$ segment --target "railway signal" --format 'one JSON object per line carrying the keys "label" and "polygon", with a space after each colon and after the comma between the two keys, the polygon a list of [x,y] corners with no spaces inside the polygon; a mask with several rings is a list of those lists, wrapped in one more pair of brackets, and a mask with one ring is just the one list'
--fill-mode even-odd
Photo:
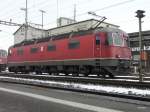
{"label": "railway signal", "polygon": [[[136,13],[137,13],[136,17],[139,19],[139,42],[140,52],[140,56],[141,58],[142,50],[142,36],[141,31],[142,33],[141,19],[146,15],[142,14],[146,12],[142,10],[137,10]],[[140,57],[139,64],[139,82],[143,82],[143,78],[142,69],[142,60]]]}

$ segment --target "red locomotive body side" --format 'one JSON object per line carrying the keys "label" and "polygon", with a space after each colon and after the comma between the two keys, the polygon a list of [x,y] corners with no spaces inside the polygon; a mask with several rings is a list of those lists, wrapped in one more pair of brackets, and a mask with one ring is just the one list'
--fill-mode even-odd
{"label": "red locomotive body side", "polygon": [[[17,48],[12,48],[11,51],[12,52],[11,57],[9,55],[9,62],[13,61],[14,62],[21,62],[25,61],[30,62],[34,61],[51,60],[65,60],[84,59],[93,59],[97,58],[104,59],[116,59],[120,58],[121,59],[125,59],[129,60],[131,55],[130,53],[130,49],[126,46],[124,47],[110,46],[106,46],[102,44],[100,44],[97,48],[95,45],[95,39],[94,41],[95,35],[87,35],[89,36],[80,37],[76,37],[69,40],[70,39],[56,40],[58,41],[39,43],[34,45],[24,46],[20,47],[24,50],[24,55],[18,55],[17,52]],[[79,41],[80,43],[80,47],[77,49],[68,49],[68,44],[70,40],[75,41]],[[47,48],[50,42],[51,43],[57,46],[56,49],[58,50],[49,52],[48,53]],[[31,53],[29,49],[33,47],[38,48],[38,52],[36,53]],[[105,41],[105,37],[100,37],[103,38],[104,38]],[[99,53],[96,53],[97,52]],[[120,57],[117,57],[118,56]]]}
{"label": "red locomotive body side", "polygon": [[[83,59],[94,58],[94,53],[93,49],[94,45],[94,35],[88,35],[86,36],[73,37],[70,39],[63,39],[52,41],[41,43],[36,44],[34,45],[24,46],[20,47],[24,50],[24,55],[18,55],[17,52],[17,48],[12,48],[11,51],[12,52],[11,56],[7,56],[10,58],[8,58],[9,62],[13,61],[14,62],[21,62],[25,61],[29,62],[49,60],[57,60],[55,61],[62,60],[70,60]],[[69,49],[68,46],[69,42],[71,42],[72,41],[76,41],[80,42],[80,44],[79,48],[75,49]],[[56,51],[47,51],[47,46],[50,44],[52,44],[56,46]],[[38,48],[38,49],[37,53],[31,53],[30,50],[33,46],[33,48]]]}
{"label": "red locomotive body side", "polygon": [[[100,71],[105,72],[108,70],[110,72],[107,67],[120,67],[120,65],[123,61],[123,66],[129,66],[128,63],[131,57],[131,52],[127,45],[126,44],[126,40],[123,36],[118,38],[120,38],[121,42],[116,42],[116,45],[114,41],[116,41],[115,36],[110,39],[109,40],[108,32],[103,31],[95,32],[93,31],[89,33],[85,32],[84,34],[80,35],[76,35],[70,36],[70,34],[65,37],[58,39],[49,39],[49,41],[41,42],[34,42],[33,44],[25,45],[21,45],[18,47],[10,47],[9,52],[8,60],[8,64],[9,70],[14,72],[33,71],[37,71],[37,69],[44,72],[50,72],[48,73],[55,72],[71,73],[75,73],[94,74],[92,73],[100,74]],[[101,70],[101,68],[105,69],[106,70]],[[121,32],[119,29],[120,33],[123,33],[125,32]]]}

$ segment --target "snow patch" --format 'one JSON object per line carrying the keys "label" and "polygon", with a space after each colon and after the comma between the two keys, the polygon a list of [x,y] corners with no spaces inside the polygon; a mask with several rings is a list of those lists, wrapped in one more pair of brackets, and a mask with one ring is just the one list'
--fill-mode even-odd
{"label": "snow patch", "polygon": [[90,84],[86,84],[74,83],[64,82],[54,81],[50,81],[30,79],[20,78],[6,77],[0,76],[0,80],[8,81],[11,80],[13,81],[14,79],[14,82],[18,82],[30,84],[34,84],[50,86],[58,87],[73,88],[83,90],[99,91],[100,91],[112,93],[116,93],[130,95],[146,96],[150,96],[150,89],[145,89],[129,88],[122,87],[106,86],[98,85]]}

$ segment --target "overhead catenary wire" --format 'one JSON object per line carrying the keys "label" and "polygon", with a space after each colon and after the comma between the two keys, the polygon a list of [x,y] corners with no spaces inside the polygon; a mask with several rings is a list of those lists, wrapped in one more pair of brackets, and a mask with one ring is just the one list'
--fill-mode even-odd
{"label": "overhead catenary wire", "polygon": [[[121,2],[107,6],[99,9],[93,10],[95,12],[107,9],[119,6],[120,5],[122,5],[136,0],[127,0],[122,2]],[[79,16],[86,15],[87,14],[87,10],[86,12],[82,13],[76,15],[76,17],[81,17]],[[35,19],[39,17],[40,15],[40,14],[37,16],[31,17],[33,18],[29,21],[32,21],[35,17]],[[51,22],[44,25],[53,24],[51,23],[56,22],[56,20],[55,20]],[[34,6],[32,5],[29,7],[29,9],[33,9],[31,6]],[[79,4],[79,6],[81,2],[79,2],[76,4]],[[82,0],[82,2],[83,4],[84,2]],[[71,18],[73,17],[71,16],[70,16]],[[66,9],[69,7],[65,8]],[[40,3],[42,3],[41,1]],[[45,1],[46,1],[47,0],[45,0]],[[84,5],[85,5],[86,4],[84,4]],[[63,7],[63,9],[64,9],[64,8]],[[20,10],[20,12],[21,12],[21,11]],[[30,11],[30,13],[31,13],[31,12]],[[19,14],[19,13],[18,12],[18,14]],[[21,20],[21,19],[20,18],[20,20]]]}
{"label": "overhead catenary wire", "polygon": [[[56,2],[52,2],[50,6],[50,2],[46,0],[44,0],[44,1],[36,3],[36,4],[29,5],[28,11],[29,9],[29,14],[32,13],[32,9],[34,13],[35,12],[34,8],[36,7],[39,8],[36,6],[40,5],[40,9],[42,9],[47,6],[52,7],[57,7],[53,4]],[[16,18],[21,16],[18,16],[22,13],[21,12],[19,9],[17,10],[14,8],[13,8],[11,14],[10,16],[8,12],[8,14],[9,15],[5,16],[5,18],[2,19],[13,18],[11,19]],[[77,5],[81,4],[84,5],[88,3],[87,0],[85,0],[83,1],[80,2],[79,0],[77,4],[76,2]],[[71,4],[70,4],[72,2],[69,2],[69,4],[65,6],[66,7],[68,8],[65,8],[65,10],[71,7],[72,8]],[[35,18],[35,19],[39,17],[39,15],[37,16],[31,17],[32,19]],[[24,0],[23,2],[19,3],[21,2],[17,2],[17,6],[18,5],[22,3],[24,3]],[[17,13],[12,13],[13,12],[15,11]],[[48,11],[44,9],[47,13]],[[41,7],[42,6],[44,7]],[[38,13],[38,10],[37,11]],[[21,18],[20,19],[21,21]]]}
{"label": "overhead catenary wire", "polygon": [[[127,1],[120,2],[106,6],[102,8],[94,10],[91,12],[95,12],[99,11],[104,10],[115,7],[126,4],[127,3],[135,1],[136,0],[125,0]],[[76,17],[81,17],[79,16],[87,15],[89,11],[86,11],[86,12],[78,14],[76,14]],[[46,25],[52,24],[52,23],[51,21],[50,23],[44,25]],[[69,17],[72,18],[72,16]]]}
{"label": "overhead catenary wire", "polygon": [[[117,3],[110,5],[107,6],[99,9],[94,10],[91,12],[95,12],[99,11],[104,10],[115,7],[126,4],[127,3],[135,1],[136,0],[129,0],[125,1]],[[78,17],[84,15],[88,13],[86,12],[82,13],[77,15]]]}

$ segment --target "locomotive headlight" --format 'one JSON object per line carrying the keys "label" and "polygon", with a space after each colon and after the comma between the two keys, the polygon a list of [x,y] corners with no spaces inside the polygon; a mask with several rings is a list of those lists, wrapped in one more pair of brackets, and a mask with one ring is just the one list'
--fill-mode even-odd
{"label": "locomotive headlight", "polygon": [[116,56],[116,58],[120,58],[121,57],[118,53]]}

